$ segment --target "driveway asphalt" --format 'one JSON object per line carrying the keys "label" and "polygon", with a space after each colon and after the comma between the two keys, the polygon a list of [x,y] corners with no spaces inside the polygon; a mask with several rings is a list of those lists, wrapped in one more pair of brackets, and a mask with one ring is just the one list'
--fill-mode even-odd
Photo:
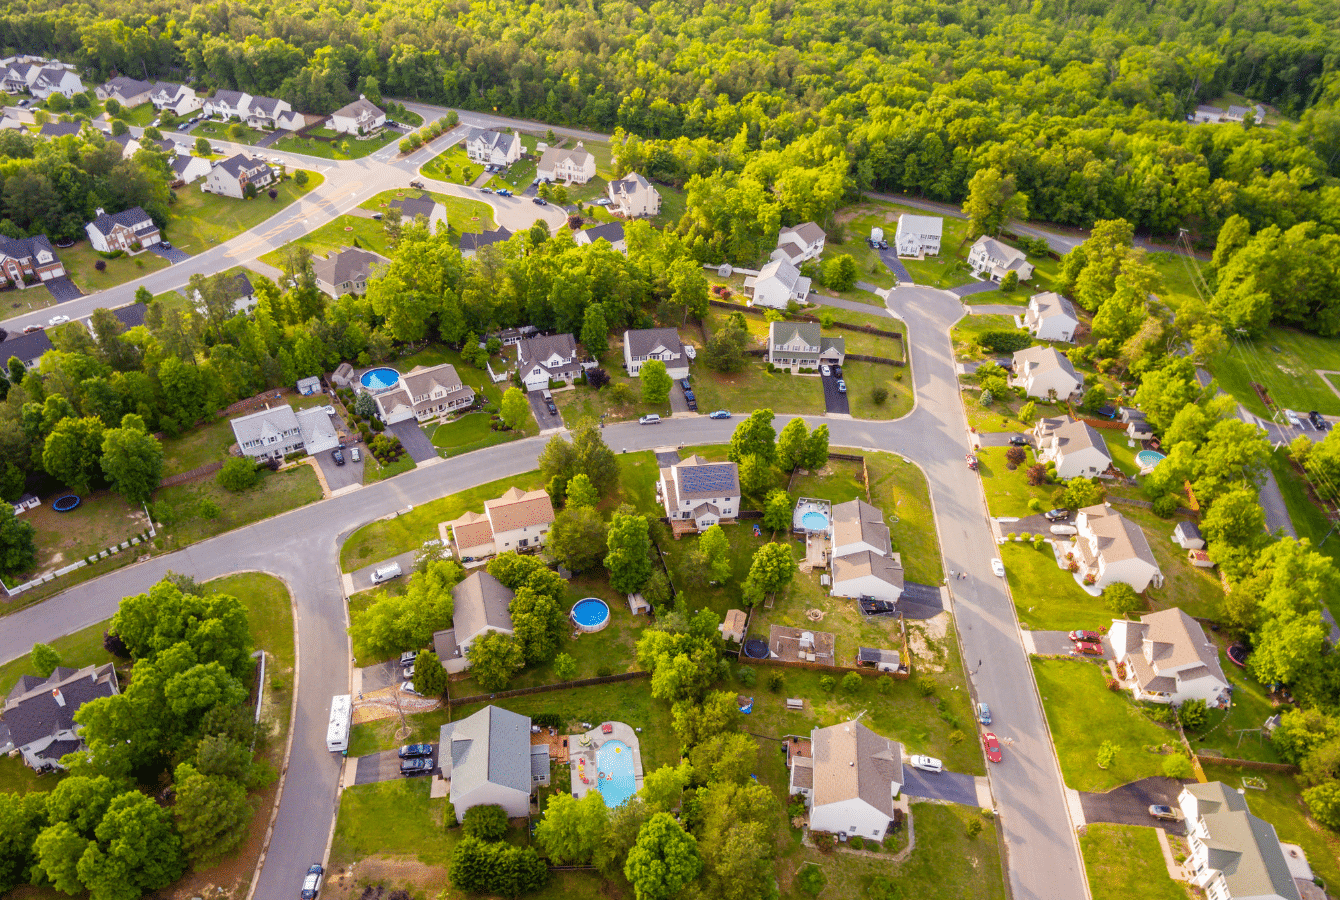
{"label": "driveway asphalt", "polygon": [[268,133],[254,145],[258,148],[268,148],[283,138],[292,134],[291,130],[277,129]]}
{"label": "driveway asphalt", "polygon": [[[431,772],[413,776],[402,776],[400,769],[399,748],[356,758],[353,762],[357,767],[353,784],[365,784],[395,780],[404,777],[427,777]],[[434,772],[437,767],[437,744],[433,749]]]}
{"label": "driveway asphalt", "polygon": [[400,665],[398,660],[391,660],[361,668],[356,675],[361,678],[360,695],[393,686],[398,687],[404,680],[403,673],[405,668]]}
{"label": "driveway asphalt", "polygon": [[387,430],[400,439],[402,445],[417,465],[438,458],[438,452],[417,421],[411,419],[392,424],[387,426]]}
{"label": "driveway asphalt", "polygon": [[914,619],[929,619],[944,611],[944,598],[940,587],[908,582],[904,584],[903,592],[898,601],[899,612],[907,618]]}
{"label": "driveway asphalt", "polygon": [[174,247],[170,248],[165,248],[160,243],[147,248],[148,251],[167,260],[173,264],[187,261],[190,257],[190,255]]}
{"label": "driveway asphalt", "polygon": [[913,797],[945,801],[975,807],[979,806],[976,783],[974,776],[946,771],[938,773],[930,773],[914,768],[905,762],[903,769],[904,784],[903,792]]}
{"label": "driveway asphalt", "polygon": [[847,394],[838,390],[837,384],[839,379],[830,375],[821,375],[825,404],[826,414],[850,415],[849,399]]}
{"label": "driveway asphalt", "polygon": [[67,277],[61,277],[42,283],[57,302],[63,302],[77,299],[83,295],[82,291]]}
{"label": "driveway asphalt", "polygon": [[[364,471],[364,463],[361,459],[358,463],[353,461],[350,447],[346,446],[342,452],[345,462],[343,466],[336,464],[329,450],[316,454],[316,460],[321,469],[327,485],[332,492],[357,484],[362,484]],[[360,456],[365,458],[367,449],[360,447]]]}
{"label": "driveway asphalt", "polygon": [[1028,632],[1033,643],[1035,653],[1042,656],[1063,655],[1069,655],[1074,646],[1073,642],[1069,638],[1069,631],[1043,631],[1035,630]]}
{"label": "driveway asphalt", "polygon": [[351,593],[355,593],[371,589],[376,586],[372,580],[373,572],[379,567],[395,562],[400,564],[402,572],[400,578],[405,579],[412,573],[415,563],[415,558],[417,551],[409,551],[404,553],[376,561],[357,570],[350,574],[353,585]]}
{"label": "driveway asphalt", "polygon": [[1007,533],[1012,531],[1017,533],[1042,534],[1050,536],[1050,529],[1052,525],[1074,525],[1073,518],[1068,517],[1064,520],[1050,521],[1043,515],[1036,514],[1012,520],[998,520],[1002,532]]}
{"label": "driveway asphalt", "polygon": [[560,413],[550,413],[540,391],[527,392],[527,398],[533,415],[540,428],[541,433],[563,428],[564,424]]}
{"label": "driveway asphalt", "polygon": [[1010,438],[1018,434],[1022,434],[1027,438],[1029,447],[1033,445],[1033,437],[1022,432],[979,432],[977,435],[977,441],[980,446],[985,447],[995,447],[1010,446]]}
{"label": "driveway asphalt", "polygon": [[[675,379],[670,392],[669,399],[672,414],[679,413],[690,413],[696,411],[691,409],[679,379]],[[695,396],[695,406],[696,404],[696,394]]]}
{"label": "driveway asphalt", "polygon": [[1185,823],[1155,819],[1148,814],[1150,805],[1165,805],[1177,810],[1177,798],[1181,791],[1183,783],[1167,777],[1150,777],[1115,788],[1105,793],[1079,792],[1080,802],[1086,821],[1161,828],[1171,834],[1186,836]]}
{"label": "driveway asphalt", "polygon": [[983,281],[961,286],[950,289],[948,292],[959,298],[995,291],[999,289],[999,285],[991,281]]}
{"label": "driveway asphalt", "polygon": [[914,284],[914,279],[905,266],[893,250],[881,251],[880,256],[882,260],[898,280],[899,285],[910,285]]}

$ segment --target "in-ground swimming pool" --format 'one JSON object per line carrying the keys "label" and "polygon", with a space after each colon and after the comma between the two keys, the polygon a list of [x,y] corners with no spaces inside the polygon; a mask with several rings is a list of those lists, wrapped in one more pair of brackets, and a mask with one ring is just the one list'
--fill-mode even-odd
{"label": "in-ground swimming pool", "polygon": [[813,532],[818,532],[826,530],[829,524],[828,518],[824,513],[816,511],[809,511],[804,513],[801,519],[802,526],[808,531]]}
{"label": "in-ground swimming pool", "polygon": [[571,612],[572,620],[581,631],[588,632],[598,632],[608,625],[610,615],[608,605],[602,600],[598,598],[584,598],[576,603]]}
{"label": "in-ground swimming pool", "polygon": [[1143,450],[1135,455],[1136,463],[1143,469],[1152,469],[1165,458],[1165,455],[1157,451],[1151,450]]}
{"label": "in-ground swimming pool", "polygon": [[628,745],[619,740],[609,740],[602,745],[597,752],[598,788],[608,807],[617,808],[636,792],[636,783],[632,752]]}
{"label": "in-ground swimming pool", "polygon": [[361,376],[360,381],[364,388],[374,392],[378,392],[394,388],[399,382],[399,372],[391,367],[379,367],[367,371]]}

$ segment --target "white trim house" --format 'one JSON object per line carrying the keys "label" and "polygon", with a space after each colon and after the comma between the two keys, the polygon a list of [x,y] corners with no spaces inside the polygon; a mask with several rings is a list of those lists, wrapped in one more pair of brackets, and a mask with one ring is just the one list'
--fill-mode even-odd
{"label": "white trim house", "polygon": [[1034,267],[1026,261],[1026,254],[997,240],[984,235],[976,241],[969,252],[968,261],[974,272],[995,282],[1000,282],[1010,270],[1017,272],[1019,282],[1030,281]]}
{"label": "white trim house", "polygon": [[925,216],[902,214],[897,221],[894,244],[897,255],[907,257],[934,256],[940,253],[943,229],[943,218],[936,216]]}
{"label": "white trim house", "polygon": [[756,276],[746,276],[743,290],[750,299],[750,305],[767,307],[782,310],[786,309],[791,301],[805,304],[811,287],[811,279],[802,275],[797,267],[783,259],[773,259],[760,270]]}
{"label": "white trim house", "polygon": [[1201,700],[1211,707],[1226,707],[1230,704],[1231,691],[1219,660],[1216,646],[1207,639],[1202,626],[1180,608],[1173,608],[1142,616],[1138,621],[1114,620],[1109,635],[1116,661],[1126,666],[1126,678],[1122,685],[1130,688],[1135,699],[1179,705],[1191,700]]}
{"label": "white trim house", "polygon": [[672,328],[656,328],[652,329],[629,330],[625,332],[623,346],[625,366],[630,376],[637,377],[643,363],[649,360],[658,360],[665,363],[667,374],[676,379],[689,377],[689,365],[685,350],[677,331]]}
{"label": "white trim house", "polygon": [[883,841],[895,816],[895,800],[904,784],[902,744],[876,734],[858,721],[853,720],[825,728],[814,728],[811,733],[811,757],[793,756],[789,781],[790,793],[803,795],[810,810],[810,830]]}
{"label": "white trim house", "polygon": [[1033,429],[1037,446],[1037,456],[1040,461],[1055,463],[1057,477],[1065,480],[1078,477],[1094,478],[1105,472],[1113,464],[1102,435],[1089,423],[1065,416],[1057,418],[1041,418]]}
{"label": "white trim house", "polygon": [[1101,589],[1115,582],[1124,582],[1141,593],[1149,586],[1162,587],[1163,575],[1141,527],[1106,505],[1097,505],[1080,509],[1076,518],[1077,537],[1073,546],[1081,573],[1093,577],[1095,586]]}
{"label": "white trim house", "polygon": [[1300,892],[1274,826],[1250,813],[1243,793],[1220,782],[1184,785],[1177,801],[1187,824],[1187,837],[1191,852],[1184,866],[1189,872],[1192,884],[1204,891],[1209,900],[1301,900]]}
{"label": "white trim house", "polygon": [[1045,399],[1053,397],[1061,401],[1080,391],[1084,384],[1069,359],[1051,347],[1035,346],[1013,353],[1013,374],[1011,381],[1012,386],[1022,387],[1029,396]]}

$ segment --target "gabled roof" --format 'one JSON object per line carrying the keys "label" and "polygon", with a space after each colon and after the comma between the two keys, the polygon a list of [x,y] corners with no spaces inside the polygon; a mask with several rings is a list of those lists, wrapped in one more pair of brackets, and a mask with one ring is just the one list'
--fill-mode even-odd
{"label": "gabled roof", "polygon": [[237,108],[241,101],[249,96],[243,92],[221,89],[216,91],[209,99],[218,104],[225,104],[233,108]]}
{"label": "gabled roof", "polygon": [[1073,304],[1066,298],[1054,292],[1043,292],[1030,297],[1030,304],[1036,306],[1038,319],[1043,320],[1055,315],[1064,315],[1073,320],[1078,321]]}
{"label": "gabled roof", "polygon": [[487,516],[481,513],[467,511],[459,518],[447,523],[452,528],[453,538],[460,549],[472,548],[481,546],[492,542],[493,538],[492,528]]}
{"label": "gabled roof", "polygon": [[80,122],[49,122],[42,125],[39,134],[46,137],[52,137],[75,136],[79,134],[82,126]]}
{"label": "gabled roof", "polygon": [[867,550],[836,557],[831,561],[832,579],[835,584],[863,577],[872,576],[887,584],[901,589],[904,585],[904,576],[902,566],[896,554],[886,556]]}
{"label": "gabled roof", "polygon": [[649,182],[637,172],[631,172],[622,178],[609,183],[609,189],[612,195],[633,197],[645,192],[653,190]]}
{"label": "gabled roof", "polygon": [[882,737],[855,720],[824,728],[817,728],[812,731],[813,787],[812,804],[815,808],[854,799],[861,799],[887,817],[893,817],[893,785],[903,785],[902,747],[899,743]]}
{"label": "gabled roof", "polygon": [[336,253],[328,254],[326,258],[313,259],[313,272],[319,280],[336,287],[347,282],[365,280],[370,277],[375,267],[390,262],[377,254],[358,248],[346,248]]}
{"label": "gabled roof", "polygon": [[807,346],[817,348],[821,346],[821,327],[818,323],[796,322],[781,321],[769,323],[769,345],[774,348],[779,344],[787,344],[798,336]]}
{"label": "gabled roof", "polygon": [[[118,692],[114,666],[109,663],[99,667],[91,666],[77,670],[60,666],[46,679],[26,675],[11,691],[4,706],[4,720],[15,747],[21,747],[43,738],[74,729],[74,714],[83,705],[97,698],[112,696]],[[47,758],[57,758],[48,751]]]}
{"label": "gabled roof", "polygon": [[466,143],[478,143],[488,150],[501,149],[505,153],[509,153],[514,143],[519,143],[520,139],[517,135],[504,133],[491,129],[476,129],[472,128],[467,135]]}
{"label": "gabled roof", "polygon": [[360,98],[335,111],[332,115],[346,118],[357,119],[363,116],[369,116],[374,118],[380,115],[384,115],[383,111],[365,98]]}
{"label": "gabled roof", "polygon": [[807,222],[799,225],[780,229],[778,241],[779,245],[788,238],[794,236],[803,246],[809,246],[819,241],[826,239],[826,233],[815,222]]}
{"label": "gabled roof", "polygon": [[454,587],[451,591],[454,603],[453,626],[459,640],[468,641],[486,629],[491,628],[510,632],[514,626],[507,610],[515,594],[485,570],[479,568]]}
{"label": "gabled roof", "polygon": [[153,90],[153,85],[146,81],[142,81],[124,76],[118,76],[111,79],[102,86],[103,92],[109,96],[114,95],[122,97],[133,97]]}
{"label": "gabled roof", "polygon": [[495,533],[511,531],[523,527],[552,523],[555,517],[551,500],[547,492],[543,490],[524,492],[513,486],[499,498],[485,502],[485,508]]}
{"label": "gabled roof", "polygon": [[684,356],[684,347],[676,329],[669,328],[646,329],[630,330],[625,332],[625,343],[631,356],[635,358],[643,357],[652,352],[663,350],[672,352],[680,356]]}
{"label": "gabled roof", "polygon": [[802,277],[799,269],[784,259],[774,259],[764,266],[756,277],[755,286],[767,280],[775,280],[782,284],[789,292],[794,292],[796,286]]}
{"label": "gabled roof", "polygon": [[1174,529],[1174,534],[1176,538],[1181,540],[1190,539],[1203,539],[1200,531],[1198,527],[1195,523],[1188,521],[1179,521]]}
{"label": "gabled roof", "polygon": [[151,217],[141,208],[137,206],[117,213],[109,214],[101,212],[90,224],[96,231],[105,236],[111,234],[118,225],[138,232],[147,231],[156,229]]}
{"label": "gabled roof", "polygon": [[52,350],[53,346],[45,331],[41,330],[26,334],[13,334],[0,345],[0,361],[6,362],[15,356],[26,363],[38,359],[46,352]]}
{"label": "gabled roof", "polygon": [[402,376],[401,380],[409,391],[411,398],[428,395],[436,388],[440,387],[449,394],[463,389],[463,382],[452,364],[447,363],[435,366],[423,368]]}
{"label": "gabled roof", "polygon": [[1300,896],[1291,874],[1276,832],[1271,824],[1251,814],[1241,794],[1219,782],[1186,785],[1183,789],[1197,798],[1198,813],[1207,833],[1202,840],[1206,847],[1209,866],[1221,872],[1231,897],[1260,897],[1277,896],[1294,900]]}
{"label": "gabled roof", "polygon": [[[167,82],[157,82],[152,88],[154,94],[163,94],[167,102],[171,103],[181,97],[184,92],[190,89],[179,83]],[[228,92],[220,91],[216,94],[234,93]],[[239,98],[244,95],[238,94]]]}
{"label": "gabled roof", "polygon": [[593,243],[598,240],[603,239],[613,245],[625,239],[624,225],[620,222],[613,222],[599,225],[577,232],[576,237],[583,238],[585,243]]}
{"label": "gabled roof", "polygon": [[1047,422],[1060,422],[1056,427],[1044,429],[1044,433],[1055,435],[1058,451],[1063,454],[1074,453],[1091,448],[1099,450],[1110,460],[1111,456],[1101,435],[1093,426],[1084,421],[1072,419],[1067,416],[1060,419],[1043,420]]}
{"label": "gabled roof", "polygon": [[1016,373],[1021,377],[1026,374],[1040,374],[1059,369],[1067,374],[1078,383],[1082,382],[1069,359],[1050,346],[1035,346],[1016,351],[1013,355]]}
{"label": "gabled roof", "polygon": [[1026,261],[1026,254],[1018,249],[1009,246],[993,238],[983,235],[973,245],[972,250],[983,250],[989,258],[1002,261],[1004,268],[1009,268],[1014,264]]}
{"label": "gabled roof", "polygon": [[834,548],[862,542],[866,543],[880,550],[886,554],[891,553],[890,529],[885,523],[881,510],[858,499],[834,505],[831,510],[833,530],[832,540]]}
{"label": "gabled roof", "polygon": [[17,259],[31,259],[35,260],[40,253],[45,252],[55,256],[54,250],[46,235],[40,234],[25,238],[10,238],[6,236],[0,235],[0,257],[11,257]]}
{"label": "gabled roof", "polygon": [[235,178],[239,177],[245,174],[249,176],[268,167],[267,163],[262,160],[250,157],[242,153],[238,153],[227,159],[218,162],[214,165]]}
{"label": "gabled roof", "polygon": [[1108,563],[1129,559],[1139,559],[1157,568],[1158,564],[1143,532],[1139,525],[1103,504],[1079,509],[1080,514],[1085,517],[1085,524],[1097,539],[1097,553]]}
{"label": "gabled roof", "polygon": [[584,167],[591,155],[580,142],[576,147],[569,149],[551,147],[547,148],[540,158],[537,169],[548,170],[565,161],[579,167]]}
{"label": "gabled roof", "polygon": [[450,771],[451,793],[455,796],[463,796],[487,784],[498,785],[528,794],[531,788],[530,718],[495,706],[487,706],[467,718],[442,726],[440,736],[440,755],[450,762],[442,768]]}
{"label": "gabled roof", "polygon": [[253,96],[248,104],[247,109],[247,114],[260,114],[272,118],[277,115],[280,105],[288,106],[285,101],[275,98],[260,96]]}
{"label": "gabled roof", "polygon": [[460,237],[459,249],[463,252],[474,250],[496,243],[508,241],[513,233],[503,225],[496,230],[483,232],[478,234],[472,233],[462,233]]}
{"label": "gabled roof", "polygon": [[532,364],[538,363],[542,364],[554,354],[566,359],[573,359],[572,365],[576,365],[576,342],[572,333],[534,336],[522,340],[518,346],[518,366],[528,370]]}
{"label": "gabled roof", "polygon": [[338,440],[338,436],[330,417],[322,407],[312,407],[298,411],[295,415],[304,444],[309,446],[316,447]]}
{"label": "gabled roof", "polygon": [[250,441],[275,436],[280,436],[294,432],[302,433],[295,413],[291,406],[284,404],[231,420],[232,428],[240,446]]}
{"label": "gabled roof", "polygon": [[121,323],[124,329],[136,327],[144,324],[147,310],[147,305],[143,303],[134,303],[111,311]]}
{"label": "gabled roof", "polygon": [[693,455],[672,467],[675,491],[680,501],[701,500],[739,496],[741,492],[737,464],[733,462],[711,462],[697,455]]}
{"label": "gabled roof", "polygon": [[910,234],[942,236],[943,228],[943,218],[938,216],[923,216],[907,214],[901,214],[898,219],[896,233],[901,233],[905,232]]}
{"label": "gabled roof", "polygon": [[418,216],[422,216],[426,219],[430,219],[439,205],[436,201],[427,195],[418,197],[407,197],[390,201],[389,206],[399,208],[405,220],[412,221]]}
{"label": "gabled roof", "polygon": [[1215,647],[1206,637],[1203,628],[1181,608],[1173,607],[1166,610],[1142,616],[1138,625],[1128,624],[1127,629],[1141,634],[1143,642],[1152,643],[1152,664],[1159,670],[1180,668],[1195,664],[1202,666],[1222,682],[1227,683]]}

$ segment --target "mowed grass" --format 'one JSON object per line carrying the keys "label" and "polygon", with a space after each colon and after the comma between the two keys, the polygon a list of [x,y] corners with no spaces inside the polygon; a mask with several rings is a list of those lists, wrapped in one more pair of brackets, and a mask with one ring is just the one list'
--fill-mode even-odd
{"label": "mowed grass", "polygon": [[177,549],[235,528],[269,518],[321,499],[321,487],[312,466],[305,464],[279,472],[264,472],[259,485],[239,493],[226,490],[211,476],[156,491],[151,506],[155,519],[163,524],[156,545],[166,550]]}
{"label": "mowed grass", "polygon": [[[1154,724],[1136,707],[1127,694],[1108,690],[1105,684],[1105,670],[1099,664],[1085,660],[1042,659],[1032,658],[1033,670],[1065,781],[1068,786],[1080,791],[1099,792],[1146,777],[1162,774],[1162,754],[1148,752],[1147,747],[1165,745],[1178,746],[1177,733]],[[1115,761],[1106,769],[1099,768],[1096,757],[1101,744],[1108,741],[1118,745]]]}
{"label": "mowed grass", "polygon": [[1127,504],[1114,504],[1114,508],[1123,516],[1141,526],[1164,578],[1164,585],[1160,588],[1150,586],[1145,593],[1153,609],[1165,609],[1175,605],[1197,618],[1212,618],[1218,615],[1225,594],[1216,568],[1202,568],[1191,565],[1185,550],[1170,539],[1178,518],[1161,519],[1150,510]]}
{"label": "mowed grass", "polygon": [[272,201],[264,191],[252,200],[230,198],[200,190],[195,184],[178,192],[178,201],[171,207],[172,218],[165,232],[176,248],[195,255],[256,227],[320,185],[324,179],[319,173],[309,171],[307,184],[299,187],[292,174],[277,186],[278,196]]}
{"label": "mowed grass", "polygon": [[1187,890],[1168,876],[1155,828],[1094,823],[1087,826],[1080,838],[1080,844],[1094,900],[1129,900],[1135,896],[1145,900],[1186,900]]}
{"label": "mowed grass", "polygon": [[367,139],[363,139],[345,135],[334,141],[325,141],[292,135],[281,138],[270,146],[272,150],[287,151],[332,160],[348,160],[362,158],[389,144],[396,143],[403,137],[398,132],[387,129],[380,134]]}
{"label": "mowed grass", "polygon": [[444,817],[447,800],[430,800],[430,780],[425,778],[395,780],[374,784],[352,786],[343,791],[331,851],[330,865],[334,869],[351,865],[369,856],[382,854],[411,856],[426,864],[443,866],[449,863],[452,850],[462,836],[460,829],[445,827]]}
{"label": "mowed grass", "polygon": [[[1340,565],[1340,539],[1330,533],[1332,524],[1323,509],[1313,501],[1310,490],[1283,450],[1275,450],[1269,460],[1270,469],[1274,474],[1292,523],[1299,538],[1309,540],[1314,548]],[[1321,598],[1334,614],[1340,613],[1340,597],[1328,596]]]}
{"label": "mowed grass", "polygon": [[345,214],[323,225],[295,241],[261,256],[262,261],[279,268],[283,267],[291,250],[301,247],[310,250],[315,260],[347,248],[358,247],[387,258],[390,251],[390,240],[383,222],[364,217]]}
{"label": "mowed grass", "polygon": [[137,535],[149,527],[143,508],[129,504],[124,498],[107,490],[101,490],[81,497],[82,502],[73,510],[63,513],[55,512],[51,503],[68,492],[62,491],[44,497],[42,505],[24,513],[19,519],[33,525],[38,556],[37,571],[58,568],[70,564]]}
{"label": "mowed grass", "polygon": [[515,440],[522,436],[520,432],[496,431],[490,427],[490,416],[483,413],[471,413],[451,422],[439,425],[432,431],[431,440],[439,450],[448,451],[442,455],[452,456]]}
{"label": "mowed grass", "polygon": [[[169,265],[167,260],[146,250],[134,256],[124,256],[114,259],[104,259],[87,240],[80,240],[71,248],[56,249],[57,254],[66,270],[67,276],[81,288],[86,294],[119,285],[165,268]],[[51,295],[44,289],[36,286],[35,289],[7,294],[10,304],[33,298],[31,302],[42,301],[36,308],[51,304]],[[100,272],[96,267],[98,262],[105,262],[105,268]],[[169,229],[176,224],[175,206],[174,217]]]}
{"label": "mowed grass", "polygon": [[983,353],[977,342],[981,334],[991,331],[1017,331],[1013,317],[999,314],[968,315],[959,320],[951,330],[950,335],[957,358],[964,360],[977,360],[1009,356],[1005,353]]}
{"label": "mowed grass", "polygon": [[443,205],[449,225],[455,232],[476,233],[495,228],[493,208],[486,202],[441,193],[410,189],[399,189],[381,193],[361,204],[360,208],[375,212],[386,212],[391,201],[409,198],[429,198]]}
{"label": "mowed grass", "polygon": [[462,176],[466,168],[475,177],[482,173],[483,166],[469,161],[463,141],[455,144],[420,167],[420,174],[427,178],[461,184],[472,183],[473,178],[467,179]]}
{"label": "mowed grass", "polygon": [[1006,572],[1018,617],[1025,626],[1037,630],[1070,630],[1075,629],[1098,630],[1109,626],[1113,618],[1101,597],[1092,597],[1077,584],[1071,574],[1057,566],[1049,544],[1040,551],[1034,549],[1031,543],[1007,543],[998,548]]}
{"label": "mowed grass", "polygon": [[[281,672],[292,672],[295,662],[294,633],[290,593],[285,584],[276,577],[258,572],[244,572],[211,580],[203,585],[208,592],[235,596],[245,607],[254,646],[272,654]],[[267,670],[267,679],[273,676],[273,670]]]}
{"label": "mowed grass", "polygon": [[1209,368],[1220,387],[1256,414],[1269,417],[1270,413],[1253,388],[1252,382],[1263,384],[1275,405],[1301,411],[1317,410],[1325,414],[1340,414],[1340,397],[1315,370],[1340,370],[1340,341],[1289,328],[1272,327],[1259,340],[1231,339],[1223,351],[1210,360]]}
{"label": "mowed grass", "polygon": [[[1050,499],[1059,486],[1046,484],[1035,486],[1028,483],[1027,470],[1038,461],[1032,447],[1024,447],[1026,455],[1025,461],[1011,469],[1005,457],[1010,447],[983,447],[977,451],[978,469],[985,491],[989,512],[996,517],[1023,517],[1033,514],[1028,504],[1030,500],[1037,499],[1043,506],[1044,510],[1049,508]],[[965,462],[965,473],[971,474],[967,468]]]}
{"label": "mowed grass", "polygon": [[882,509],[890,528],[893,549],[901,554],[906,580],[924,584],[938,584],[943,578],[943,568],[928,488],[924,475],[918,467],[893,454],[870,453],[866,454],[870,481],[872,504]]}

